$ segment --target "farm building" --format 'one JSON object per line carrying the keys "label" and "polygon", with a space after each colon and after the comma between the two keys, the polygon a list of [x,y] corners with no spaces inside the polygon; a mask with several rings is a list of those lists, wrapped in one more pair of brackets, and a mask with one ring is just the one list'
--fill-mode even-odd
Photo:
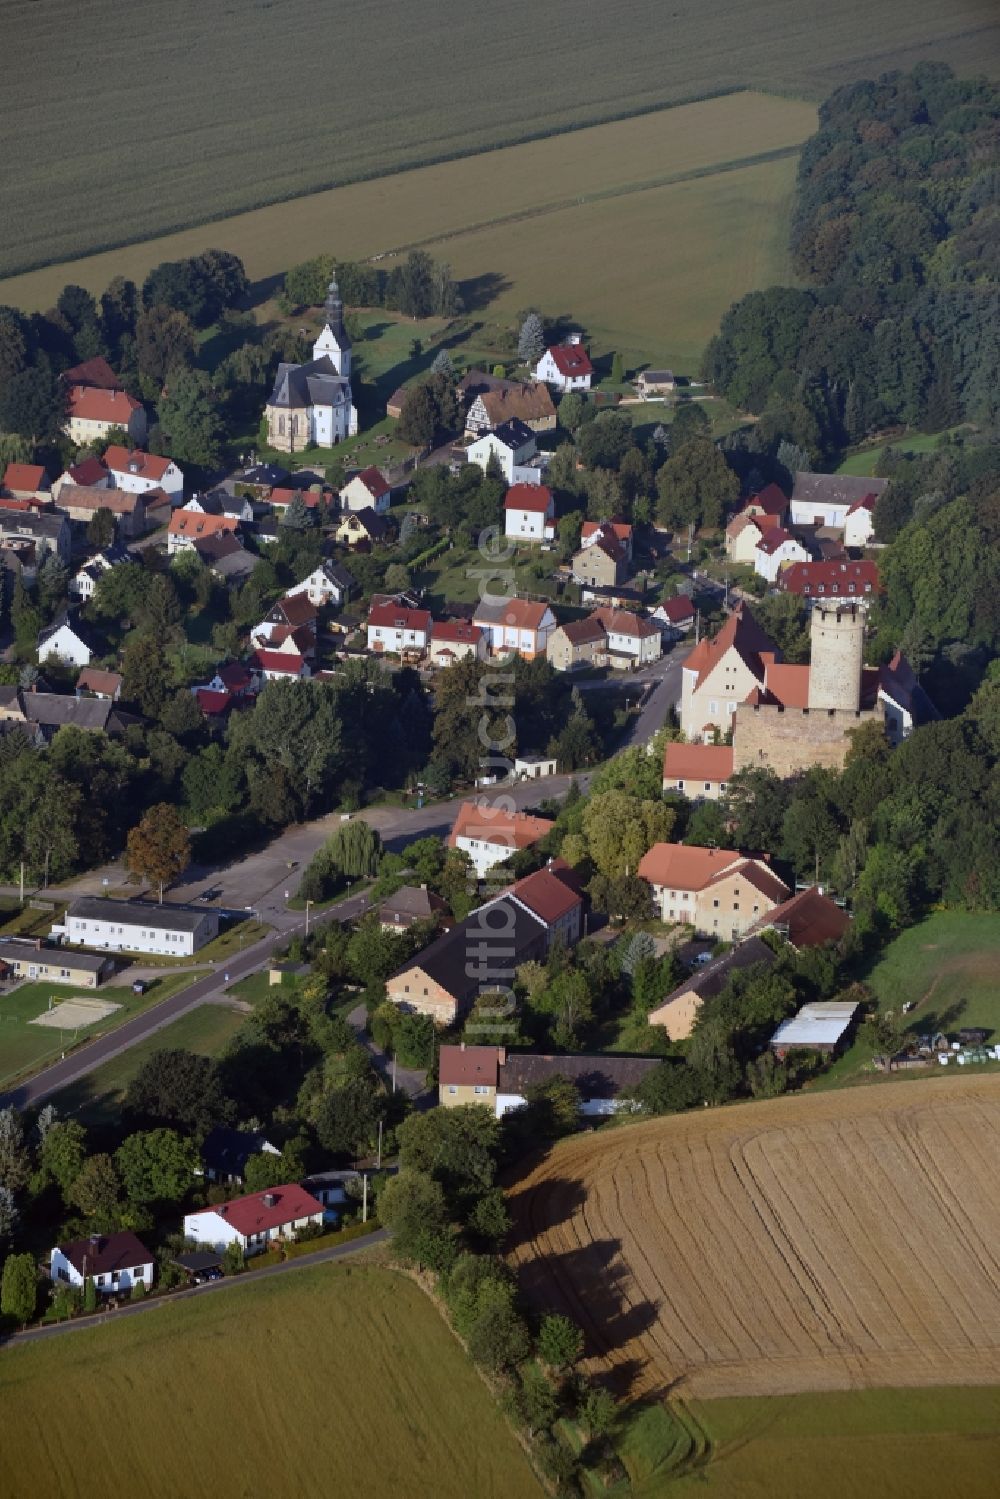
{"label": "farm building", "polygon": [[609,1055],[583,1056],[551,1056],[533,1053],[514,1053],[501,1046],[461,1046],[442,1046],[439,1061],[439,1103],[446,1108],[477,1102],[493,1109],[497,1117],[526,1104],[528,1091],[558,1076],[574,1082],[580,1093],[580,1113],[585,1117],[608,1115],[630,1106],[622,1097],[623,1091],[636,1085],[647,1073],[659,1065],[659,1059]]}
{"label": "farm building", "polygon": [[859,1005],[848,1001],[811,1002],[802,1007],[795,1016],[780,1025],[770,1040],[770,1047],[780,1059],[792,1050],[814,1050],[836,1055],[846,1045]]}
{"label": "farm building", "polygon": [[749,929],[751,933],[759,933],[769,930],[775,931],[796,949],[818,946],[839,940],[850,926],[850,915],[815,886],[798,892],[790,899],[775,907],[764,917]]}
{"label": "farm building", "polygon": [[691,1033],[697,1013],[704,1001],[719,994],[733,973],[758,964],[770,967],[776,960],[776,953],[758,937],[750,937],[697,971],[668,995],[648,1016],[648,1024],[662,1026],[672,1041],[685,1040]]}

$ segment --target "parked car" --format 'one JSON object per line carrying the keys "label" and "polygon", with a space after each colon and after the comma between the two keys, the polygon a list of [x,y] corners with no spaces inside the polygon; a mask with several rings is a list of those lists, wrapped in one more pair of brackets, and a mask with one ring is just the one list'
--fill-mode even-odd
{"label": "parked car", "polygon": [[133,994],[142,995],[146,993],[149,986],[148,981],[138,980],[134,980],[131,986]]}

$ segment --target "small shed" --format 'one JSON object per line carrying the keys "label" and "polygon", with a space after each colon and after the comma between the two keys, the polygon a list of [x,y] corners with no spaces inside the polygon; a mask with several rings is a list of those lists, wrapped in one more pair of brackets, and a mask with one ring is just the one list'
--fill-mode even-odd
{"label": "small shed", "polygon": [[534,755],[526,755],[515,758],[513,768],[515,778],[526,779],[540,778],[557,775],[557,758]]}
{"label": "small shed", "polygon": [[279,986],[305,974],[309,971],[307,964],[286,961],[271,964],[268,969],[269,986]]}
{"label": "small shed", "polygon": [[833,1055],[840,1051],[846,1043],[859,1007],[857,1003],[847,1001],[812,1002],[802,1007],[794,1017],[782,1023],[775,1032],[769,1044],[780,1060],[790,1051],[798,1049],[819,1051]]}
{"label": "small shed", "polygon": [[200,1250],[180,1253],[172,1258],[170,1263],[179,1268],[192,1280],[210,1271],[221,1269],[222,1261],[221,1256],[213,1250]]}

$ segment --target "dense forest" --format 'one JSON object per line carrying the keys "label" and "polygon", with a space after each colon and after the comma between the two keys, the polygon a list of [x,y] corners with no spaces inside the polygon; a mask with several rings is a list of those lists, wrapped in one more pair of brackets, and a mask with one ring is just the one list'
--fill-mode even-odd
{"label": "dense forest", "polygon": [[794,269],[806,284],[751,293],[733,306],[705,354],[704,376],[737,406],[761,416],[764,439],[783,438],[804,450],[816,464],[879,429],[897,423],[938,431],[965,420],[990,424],[1000,411],[996,374],[1000,356],[1000,90],[985,79],[957,79],[945,64],[925,63],[908,74],[894,73],[841,88],[821,106],[819,130],[806,144],[801,157],[791,238]]}

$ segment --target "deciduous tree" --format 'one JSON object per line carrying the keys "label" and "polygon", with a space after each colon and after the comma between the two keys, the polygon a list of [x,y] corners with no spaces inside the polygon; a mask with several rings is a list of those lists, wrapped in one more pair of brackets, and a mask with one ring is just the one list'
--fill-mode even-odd
{"label": "deciduous tree", "polygon": [[130,870],[158,886],[160,903],[162,903],[164,886],[178,878],[190,860],[191,845],[189,832],[176,810],[168,804],[161,803],[149,809],[140,822],[128,835],[126,860]]}

